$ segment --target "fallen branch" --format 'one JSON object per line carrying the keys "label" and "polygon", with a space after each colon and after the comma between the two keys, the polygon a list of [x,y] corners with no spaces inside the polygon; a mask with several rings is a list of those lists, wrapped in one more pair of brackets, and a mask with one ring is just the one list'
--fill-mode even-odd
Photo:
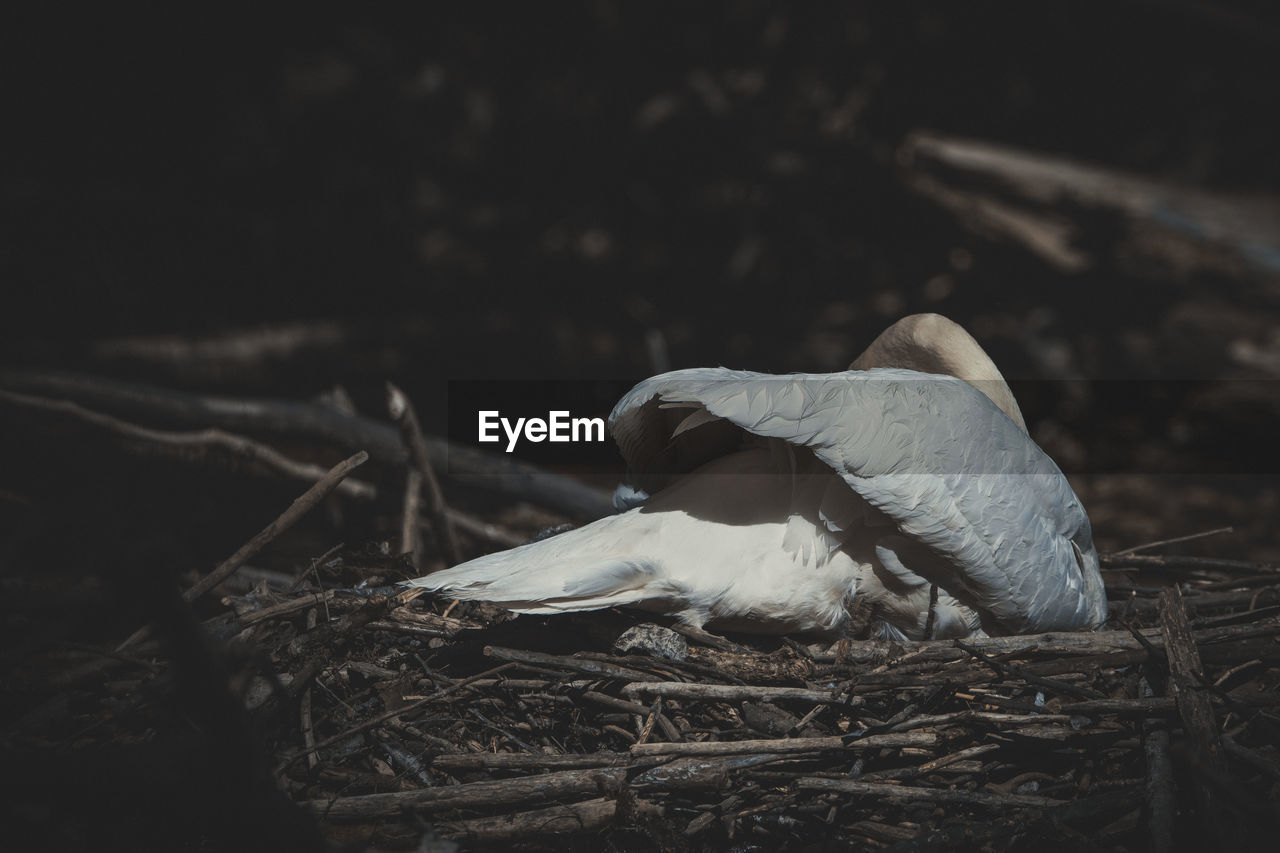
{"label": "fallen branch", "polygon": [[1191,632],[1178,588],[1172,585],[1163,591],[1161,597],[1161,621],[1170,676],[1170,690],[1175,696],[1179,713],[1197,771],[1193,776],[1196,799],[1207,838],[1226,840],[1233,836],[1220,794],[1209,783],[1207,776],[1226,776],[1226,766],[1215,718],[1195,640]]}
{"label": "fallen branch", "polygon": [[859,705],[861,700],[835,694],[831,691],[821,691],[802,688],[758,686],[754,685],[716,685],[695,683],[654,681],[629,683],[622,688],[623,693],[644,693],[649,695],[707,701],[750,701],[773,702],[788,700],[806,702]]}
{"label": "fallen branch", "polygon": [[[326,405],[294,401],[207,396],[70,372],[39,370],[0,370],[0,386],[23,392],[70,399],[82,405],[132,417],[160,419],[202,428],[211,426],[227,430],[262,432],[318,440],[350,450],[365,450],[375,462],[403,468],[408,458],[396,428],[386,423],[341,412]],[[527,500],[581,520],[593,520],[613,513],[608,493],[511,458],[451,444],[441,438],[425,437],[431,462],[454,480],[519,500]]]}
{"label": "fallen branch", "polygon": [[610,799],[596,799],[567,806],[560,806],[496,817],[438,823],[437,828],[449,835],[487,843],[508,841],[541,835],[567,833],[595,833],[613,824],[621,811],[640,818],[657,818],[663,816],[664,808],[640,799],[624,807],[618,801]]}
{"label": "fallen branch", "polygon": [[484,652],[486,656],[504,660],[541,666],[559,667],[592,675],[636,681],[657,680],[657,677],[637,670],[622,667],[612,664],[576,657],[555,655],[486,645]]}
{"label": "fallen branch", "polygon": [[779,754],[812,753],[836,749],[870,749],[874,748],[931,747],[939,741],[939,736],[931,733],[895,733],[891,734],[869,735],[859,738],[839,736],[804,738],[789,738],[730,741],[637,744],[630,748],[633,756],[677,755],[686,756],[712,756],[765,753]]}
{"label": "fallen branch", "polygon": [[[327,474],[297,499],[278,517],[221,564],[182,594],[183,600],[189,603],[208,592],[234,573],[249,559],[296,522],[337,487],[348,474],[368,459],[368,454],[362,450],[332,468]],[[137,631],[118,646],[116,651],[120,651],[147,637],[150,630],[145,627]]]}
{"label": "fallen branch", "polygon": [[[222,450],[233,456],[262,466],[289,479],[311,482],[321,479],[325,474],[324,467],[291,459],[270,446],[247,437],[212,428],[183,432],[153,429],[134,424],[106,414],[88,409],[71,401],[50,399],[0,389],[0,402],[15,406],[67,415],[81,422],[119,436],[149,445],[185,451]],[[336,490],[347,497],[364,501],[374,500],[378,494],[374,484],[356,480],[343,480]]]}
{"label": "fallen branch", "polygon": [[1039,796],[913,787],[883,783],[805,777],[798,780],[797,786],[802,789],[875,797],[899,803],[928,802],[975,805],[993,808],[1026,807],[1039,808],[1049,808],[1067,805],[1067,802]]}
{"label": "fallen branch", "polygon": [[[418,473],[425,494],[427,511],[431,518],[437,540],[449,565],[454,565],[462,561],[461,554],[443,496],[429,457],[429,451],[412,404],[404,393],[391,383],[387,383],[389,413],[399,429],[412,469]],[[406,516],[416,521],[416,510],[412,514],[406,508]]]}

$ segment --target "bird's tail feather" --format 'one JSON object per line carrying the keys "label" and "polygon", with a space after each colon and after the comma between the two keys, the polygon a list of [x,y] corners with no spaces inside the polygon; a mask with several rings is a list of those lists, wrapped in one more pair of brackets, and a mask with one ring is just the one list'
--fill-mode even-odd
{"label": "bird's tail feather", "polygon": [[665,597],[661,582],[657,583],[658,567],[650,561],[632,556],[563,553],[539,554],[532,545],[486,556],[408,582],[407,586],[423,588],[459,599],[488,601],[518,613],[544,614],[601,609],[615,606],[632,605],[651,599]]}

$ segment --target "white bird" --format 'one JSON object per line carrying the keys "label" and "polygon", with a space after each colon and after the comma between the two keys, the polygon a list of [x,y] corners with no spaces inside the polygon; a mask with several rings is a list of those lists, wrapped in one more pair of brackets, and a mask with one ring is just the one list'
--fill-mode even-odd
{"label": "white bird", "polygon": [[869,613],[874,634],[897,639],[951,638],[1101,627],[1108,613],[1088,518],[1061,471],[1029,437],[1018,405],[994,363],[962,328],[939,315],[914,315],[888,328],[844,373],[775,376],[720,368],[677,370],[643,381],[624,396],[610,415],[609,428],[630,468],[644,505],[553,537],[490,555],[408,582],[452,597],[491,601],[518,613],[545,614],[627,606],[674,615],[688,626],[772,633],[848,633],[854,607]]}

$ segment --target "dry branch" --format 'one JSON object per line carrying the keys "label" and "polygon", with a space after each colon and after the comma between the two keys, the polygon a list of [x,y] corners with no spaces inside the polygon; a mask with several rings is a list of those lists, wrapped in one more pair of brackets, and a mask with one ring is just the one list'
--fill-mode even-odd
{"label": "dry branch", "polygon": [[613,799],[597,799],[575,804],[553,807],[498,817],[439,823],[437,827],[449,835],[483,843],[503,842],[550,834],[596,833],[613,823],[621,810],[637,818],[660,818],[665,812],[660,806],[641,800],[625,806]]}
{"label": "dry branch", "polygon": [[484,650],[484,655],[498,659],[541,666],[556,667],[597,676],[638,681],[657,680],[657,677],[640,671],[611,664],[583,658],[548,654],[493,646],[487,646]]}
{"label": "dry branch", "polygon": [[[182,599],[189,603],[200,597],[232,575],[249,559],[296,522],[338,486],[348,474],[368,459],[368,454],[362,451],[336,465],[309,489],[292,503],[281,515],[208,574],[182,594]],[[145,638],[149,632],[144,626],[118,646],[117,651],[122,650]]]}
{"label": "dry branch", "polygon": [[788,700],[814,703],[859,704],[860,700],[826,691],[819,691],[801,688],[771,687],[752,685],[719,685],[676,682],[654,682],[631,682],[622,688],[623,693],[641,693],[657,696],[712,701],[753,701],[774,702]]}
{"label": "dry branch", "polygon": [[601,792],[617,791],[627,785],[643,789],[652,788],[667,790],[718,789],[727,781],[729,771],[740,765],[734,762],[712,762],[684,759],[643,769],[640,773],[631,768],[596,768],[565,770],[503,780],[468,783],[448,787],[312,801],[306,805],[315,812],[334,818],[363,818],[396,814],[402,810],[439,811],[460,808],[480,808],[568,798]]}
{"label": "dry branch", "polygon": [[897,734],[868,735],[860,738],[841,736],[826,737],[763,739],[734,741],[637,744],[630,749],[633,756],[679,755],[684,756],[711,756],[753,754],[784,754],[820,752],[826,750],[914,747],[933,747],[939,740],[939,736],[931,733],[905,733]]}
{"label": "dry branch", "polygon": [[[321,404],[281,400],[207,396],[71,372],[9,369],[0,371],[0,386],[29,394],[65,398],[91,408],[138,419],[155,419],[200,428],[211,427],[240,432],[257,432],[317,440],[351,451],[364,450],[379,464],[403,467],[408,458],[396,428],[383,422],[347,414]],[[431,462],[454,480],[518,500],[527,500],[581,520],[593,520],[613,513],[609,494],[576,481],[506,457],[451,444],[441,438],[425,437]]]}
{"label": "dry branch", "polygon": [[901,786],[893,784],[806,777],[798,780],[798,786],[803,789],[833,792],[879,798],[902,803],[921,802],[949,803],[980,806],[1000,809],[1012,807],[1048,808],[1065,805],[1063,801],[1037,796]]}
{"label": "dry branch", "polygon": [[[313,483],[325,476],[325,469],[320,466],[291,459],[268,445],[250,438],[214,428],[207,428],[184,432],[153,429],[134,424],[84,407],[66,400],[47,399],[0,389],[0,402],[15,406],[61,414],[115,435],[151,446],[185,451],[217,449],[253,463],[258,463],[270,470],[290,479]],[[349,479],[338,484],[337,491],[347,497],[364,501],[374,500],[377,496],[377,487],[367,482]]]}
{"label": "dry branch", "polygon": [[1174,693],[1197,771],[1193,776],[1197,802],[1208,838],[1227,839],[1232,835],[1220,798],[1206,777],[1210,775],[1224,776],[1226,770],[1220,738],[1197,647],[1189,625],[1178,588],[1172,585],[1161,593],[1161,622],[1165,640],[1165,654],[1169,664],[1170,690]]}
{"label": "dry branch", "polygon": [[[454,565],[462,561],[461,554],[447,509],[443,494],[429,458],[429,450],[422,432],[412,403],[402,391],[391,383],[387,383],[388,407],[390,415],[399,428],[401,437],[406,449],[412,470],[417,472],[426,497],[426,506],[439,544],[449,565]],[[416,522],[416,506],[412,512],[406,504],[406,526]]]}

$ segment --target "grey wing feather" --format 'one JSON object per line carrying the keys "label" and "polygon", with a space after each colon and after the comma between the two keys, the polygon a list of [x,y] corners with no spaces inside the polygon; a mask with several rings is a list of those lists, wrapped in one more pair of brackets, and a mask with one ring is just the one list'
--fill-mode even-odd
{"label": "grey wing feather", "polygon": [[655,447],[652,401],[701,404],[710,413],[750,433],[808,447],[866,501],[890,517],[902,532],[946,558],[936,563],[934,581],[965,597],[1004,631],[1017,633],[1099,626],[1106,619],[1106,604],[1087,515],[1059,469],[1043,451],[983,394],[957,378],[889,368],[831,374],[769,375],[717,367],[670,372],[642,382],[623,397],[610,415],[610,428],[629,464],[642,469]]}

